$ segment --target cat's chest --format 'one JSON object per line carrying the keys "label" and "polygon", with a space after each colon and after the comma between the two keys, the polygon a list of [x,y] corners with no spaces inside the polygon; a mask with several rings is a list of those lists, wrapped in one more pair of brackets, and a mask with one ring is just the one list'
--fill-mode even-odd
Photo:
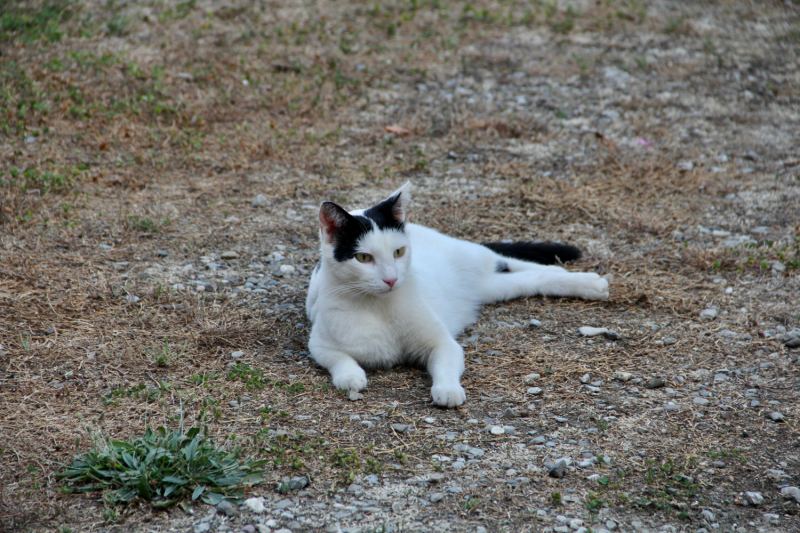
{"label": "cat's chest", "polygon": [[406,326],[402,316],[398,316],[390,310],[370,308],[362,309],[350,309],[330,309],[325,318],[327,332],[331,339],[350,355],[363,364],[372,365],[380,365],[391,362],[401,356],[404,350],[406,334]]}

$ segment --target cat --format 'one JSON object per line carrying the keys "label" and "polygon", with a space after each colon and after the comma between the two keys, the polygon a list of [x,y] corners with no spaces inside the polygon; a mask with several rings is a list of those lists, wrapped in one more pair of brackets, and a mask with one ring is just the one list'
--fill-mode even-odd
{"label": "cat", "polygon": [[432,379],[431,397],[436,405],[452,408],[463,404],[467,397],[459,381],[465,368],[463,350],[454,338],[467,326],[477,319],[481,305],[525,296],[544,295],[600,300],[608,298],[608,281],[595,273],[572,273],[552,263],[579,258],[580,250],[571,246],[551,243],[487,243],[482,245],[452,238],[429,228],[406,222],[406,209],[410,198],[408,182],[385,200],[367,209],[348,212],[333,202],[323,202],[319,212],[321,258],[311,277],[306,305],[307,315],[312,326],[309,342],[310,357],[330,372],[335,387],[358,392],[368,386],[364,368],[388,368],[401,363],[426,367]]}

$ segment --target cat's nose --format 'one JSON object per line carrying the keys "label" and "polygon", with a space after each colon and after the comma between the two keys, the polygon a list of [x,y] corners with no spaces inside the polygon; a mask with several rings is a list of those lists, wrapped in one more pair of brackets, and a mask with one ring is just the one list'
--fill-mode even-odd
{"label": "cat's nose", "polygon": [[389,287],[391,289],[397,281],[397,278],[394,278],[390,279],[383,279],[384,283],[386,283]]}

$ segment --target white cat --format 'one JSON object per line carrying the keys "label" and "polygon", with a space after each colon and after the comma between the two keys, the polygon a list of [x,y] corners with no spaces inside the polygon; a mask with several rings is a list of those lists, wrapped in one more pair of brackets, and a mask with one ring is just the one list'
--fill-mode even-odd
{"label": "white cat", "polygon": [[348,212],[332,202],[323,202],[319,213],[321,250],[321,259],[311,278],[307,300],[307,315],[312,324],[309,346],[310,354],[317,363],[328,369],[337,388],[358,391],[368,386],[364,368],[386,368],[402,363],[425,366],[432,377],[432,397],[435,404],[452,408],[463,404],[467,398],[459,380],[465,368],[462,347],[454,340],[461,330],[477,319],[481,304],[534,295],[561,296],[600,300],[608,297],[608,281],[594,273],[571,273],[558,266],[547,266],[519,259],[534,259],[547,264],[577,258],[581,252],[572,246],[544,243],[492,243],[481,245],[452,238],[425,227],[405,222],[405,213],[409,198],[407,183],[387,199],[368,209]]}

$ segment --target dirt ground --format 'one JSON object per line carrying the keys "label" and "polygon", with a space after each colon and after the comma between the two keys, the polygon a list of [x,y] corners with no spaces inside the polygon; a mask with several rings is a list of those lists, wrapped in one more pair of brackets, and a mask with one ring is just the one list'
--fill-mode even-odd
{"label": "dirt ground", "polygon": [[[122,1],[0,2],[0,530],[15,531],[478,531],[800,531],[800,504],[784,488],[800,485],[800,353],[791,340],[800,333],[800,12],[793,2],[561,1],[469,2],[451,1]],[[372,372],[362,400],[350,401],[308,357],[304,304],[308,278],[318,258],[317,207],[326,199],[357,209],[382,198],[407,180],[413,184],[411,220],[469,240],[548,240],[574,243],[586,253],[568,268],[614,275],[610,299],[601,303],[534,297],[486,307],[479,321],[460,337],[467,359],[465,406],[449,411],[431,406],[427,375],[408,368]],[[265,482],[247,495],[263,498],[268,512],[227,518],[200,503],[157,512],[146,501],[116,506],[98,493],[69,494],[55,477],[74,455],[92,449],[92,435],[124,440],[157,426],[177,427],[181,418],[258,459],[270,459]],[[303,490],[282,494],[275,488],[297,476],[311,481]],[[618,335],[581,338],[581,326],[606,327]],[[569,457],[563,478],[549,476],[552,465]]]}

